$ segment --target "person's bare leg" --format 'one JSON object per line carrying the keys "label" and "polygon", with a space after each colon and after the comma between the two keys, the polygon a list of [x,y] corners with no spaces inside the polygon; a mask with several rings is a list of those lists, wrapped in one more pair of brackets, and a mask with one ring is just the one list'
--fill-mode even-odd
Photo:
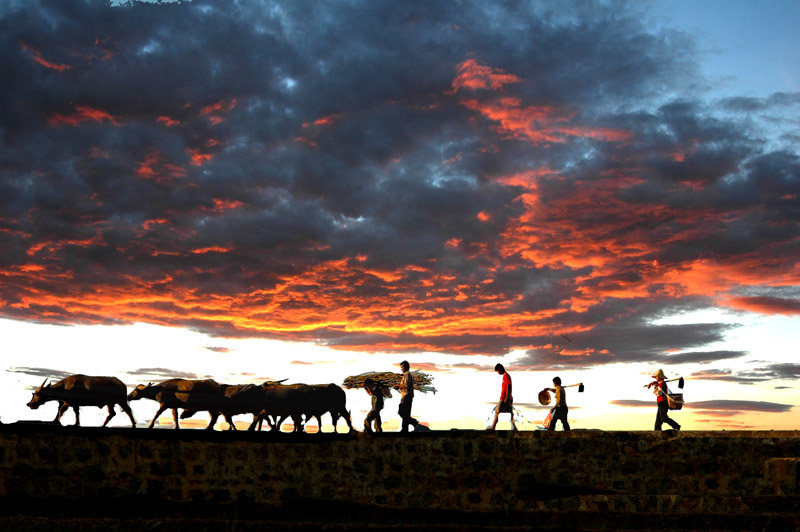
{"label": "person's bare leg", "polygon": [[490,429],[486,429],[489,430],[494,431],[498,422],[499,414],[499,407],[495,409],[495,413],[492,425],[491,425]]}

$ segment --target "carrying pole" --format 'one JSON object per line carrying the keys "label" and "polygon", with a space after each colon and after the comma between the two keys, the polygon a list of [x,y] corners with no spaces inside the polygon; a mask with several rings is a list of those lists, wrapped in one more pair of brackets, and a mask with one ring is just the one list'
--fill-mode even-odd
{"label": "carrying pole", "polygon": [[[678,381],[678,388],[683,389],[684,387],[685,382],[683,377],[678,377],[680,378],[675,378],[662,381],[666,383],[669,382]],[[650,384],[642,386],[646,388],[648,387],[653,384],[652,383]]]}

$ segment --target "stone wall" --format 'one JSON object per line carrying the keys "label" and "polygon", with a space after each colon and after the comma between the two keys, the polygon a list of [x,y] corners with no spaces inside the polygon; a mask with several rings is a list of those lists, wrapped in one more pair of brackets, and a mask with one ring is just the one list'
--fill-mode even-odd
{"label": "stone wall", "polygon": [[458,431],[411,434],[312,434],[304,435],[132,429],[72,428],[47,425],[0,425],[0,498],[7,501],[139,500],[212,505],[245,503],[265,508],[279,508],[297,503],[355,507],[489,514],[550,512],[635,514],[660,513],[731,516],[781,515],[800,528],[799,432],[607,432],[597,431],[497,433]]}

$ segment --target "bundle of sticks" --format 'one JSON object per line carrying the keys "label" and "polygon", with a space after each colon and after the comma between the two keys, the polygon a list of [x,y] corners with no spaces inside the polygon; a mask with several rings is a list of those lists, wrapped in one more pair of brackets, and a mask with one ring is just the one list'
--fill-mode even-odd
{"label": "bundle of sticks", "polygon": [[[384,395],[390,397],[390,389],[401,384],[402,374],[387,372],[368,372],[362,374],[345,378],[343,385],[346,388],[363,388],[365,380],[369,377],[373,381],[384,386]],[[435,394],[437,390],[432,384],[433,378],[430,374],[417,370],[411,371],[414,381],[414,389],[423,393],[431,392]]]}

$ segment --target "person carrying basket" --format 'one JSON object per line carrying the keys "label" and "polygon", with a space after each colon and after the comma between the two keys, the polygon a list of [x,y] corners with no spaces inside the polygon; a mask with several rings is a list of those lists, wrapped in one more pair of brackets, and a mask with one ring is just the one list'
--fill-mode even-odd
{"label": "person carrying basket", "polygon": [[667,395],[669,392],[666,382],[665,375],[661,369],[660,369],[651,376],[657,380],[648,384],[646,388],[655,387],[654,392],[657,397],[657,403],[658,407],[657,416],[655,422],[655,430],[660,431],[663,423],[667,423],[675,430],[680,430],[680,425],[669,417],[668,412],[669,408]]}

